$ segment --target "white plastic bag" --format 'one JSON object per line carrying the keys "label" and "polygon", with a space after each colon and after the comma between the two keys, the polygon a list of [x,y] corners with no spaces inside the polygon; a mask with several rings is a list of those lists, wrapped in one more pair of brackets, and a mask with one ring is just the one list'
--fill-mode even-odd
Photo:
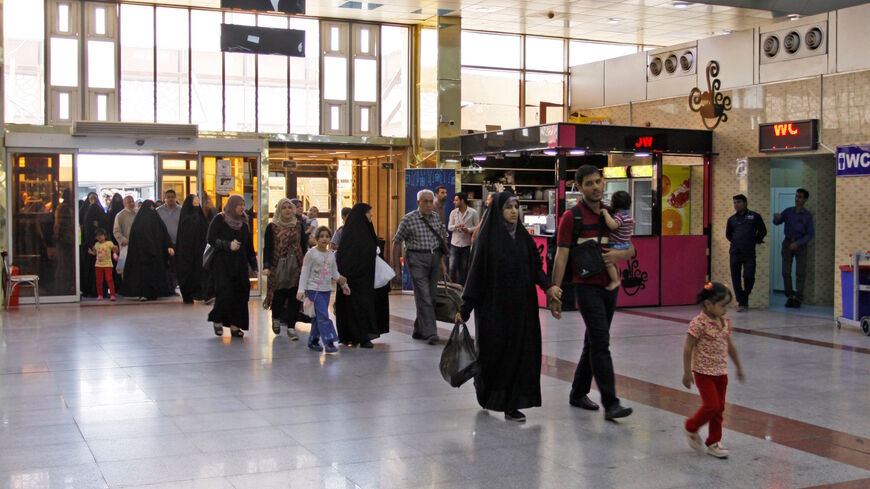
{"label": "white plastic bag", "polygon": [[315,309],[314,302],[306,295],[303,302],[302,309],[303,314],[314,320],[315,314]]}
{"label": "white plastic bag", "polygon": [[386,286],[395,276],[395,272],[389,264],[383,259],[376,255],[375,260],[376,260],[374,284],[374,288],[376,289]]}
{"label": "white plastic bag", "polygon": [[128,246],[122,246],[120,250],[119,256],[117,262],[116,271],[119,275],[123,275],[128,249]]}

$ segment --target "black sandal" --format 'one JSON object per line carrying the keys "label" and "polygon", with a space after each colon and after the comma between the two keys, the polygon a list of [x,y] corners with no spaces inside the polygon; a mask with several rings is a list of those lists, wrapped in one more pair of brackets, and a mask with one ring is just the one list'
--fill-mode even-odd
{"label": "black sandal", "polygon": [[214,323],[213,326],[214,332],[216,336],[222,336],[223,334],[223,325],[219,323]]}
{"label": "black sandal", "polygon": [[243,337],[245,333],[243,333],[245,332],[237,327],[231,327],[231,332],[232,336],[239,337]]}

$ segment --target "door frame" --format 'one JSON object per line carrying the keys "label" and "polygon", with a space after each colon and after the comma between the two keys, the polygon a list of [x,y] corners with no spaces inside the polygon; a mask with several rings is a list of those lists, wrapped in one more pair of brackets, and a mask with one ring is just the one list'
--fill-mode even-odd
{"label": "door frame", "polygon": [[[770,237],[770,272],[771,276],[769,293],[773,294],[784,289],[777,289],[776,285],[782,283],[782,277],[781,254],[776,252],[781,250],[781,244],[784,238],[784,224],[780,225],[773,225],[773,214],[784,210],[776,208],[780,197],[787,195],[792,198],[789,206],[793,206],[794,196],[799,187],[771,187],[771,210],[770,221],[773,228]],[[792,280],[794,284],[795,277],[794,270],[792,270]]]}

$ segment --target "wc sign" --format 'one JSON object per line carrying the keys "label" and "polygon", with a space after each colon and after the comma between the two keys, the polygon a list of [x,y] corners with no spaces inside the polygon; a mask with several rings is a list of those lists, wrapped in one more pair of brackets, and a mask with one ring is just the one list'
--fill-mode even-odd
{"label": "wc sign", "polygon": [[870,175],[870,145],[847,145],[837,147],[837,176],[863,176]]}

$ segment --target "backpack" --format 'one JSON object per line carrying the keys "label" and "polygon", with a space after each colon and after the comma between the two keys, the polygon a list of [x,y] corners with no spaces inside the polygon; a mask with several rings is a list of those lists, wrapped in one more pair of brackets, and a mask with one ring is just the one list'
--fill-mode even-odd
{"label": "backpack", "polygon": [[[599,234],[597,240],[588,240],[584,241],[578,245],[577,242],[580,239],[583,228],[582,210],[580,206],[585,204],[581,202],[570,209],[574,217],[574,221],[571,245],[569,255],[569,266],[572,273],[580,272],[580,278],[585,279],[598,275],[606,270],[606,265],[604,262],[600,249],[600,245],[604,230],[604,223],[602,218],[599,228]],[[576,264],[576,271],[572,265]]]}

